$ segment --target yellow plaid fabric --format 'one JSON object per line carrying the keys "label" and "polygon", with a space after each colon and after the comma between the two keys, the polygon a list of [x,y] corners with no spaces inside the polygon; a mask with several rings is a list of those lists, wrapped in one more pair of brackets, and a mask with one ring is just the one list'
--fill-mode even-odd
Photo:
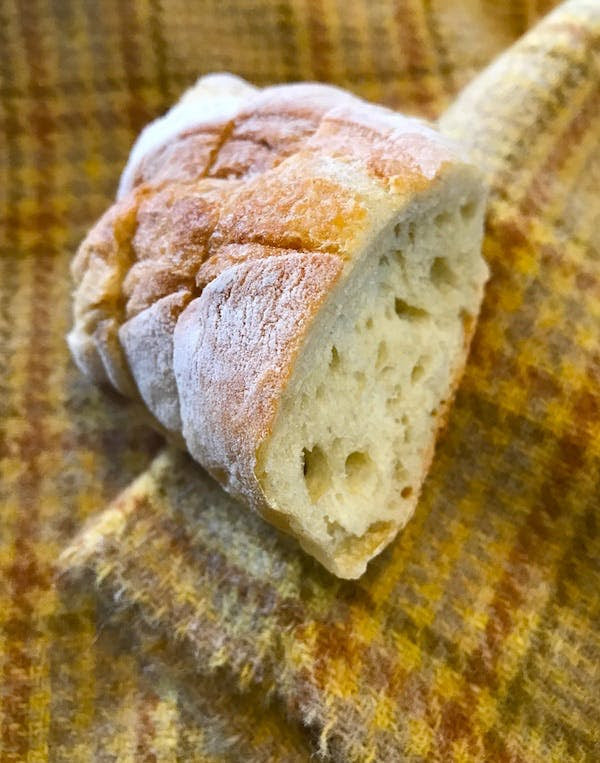
{"label": "yellow plaid fabric", "polygon": [[[600,759],[600,6],[597,0],[569,0],[535,26],[554,3],[538,1],[342,0],[204,0],[0,1],[0,130],[0,501],[0,759],[8,761],[305,761],[316,752],[338,761],[596,761]],[[233,504],[221,511],[222,495],[184,455],[166,450],[122,400],[91,387],[73,367],[63,339],[70,323],[68,262],[86,229],[108,204],[131,143],[144,122],[164,110],[200,72],[228,69],[258,83],[313,78],[338,83],[370,99],[435,118],[466,143],[488,171],[492,189],[484,250],[493,272],[468,369],[415,518],[358,582],[337,581],[272,528]],[[87,519],[62,559],[74,586],[55,587],[58,557]]]}

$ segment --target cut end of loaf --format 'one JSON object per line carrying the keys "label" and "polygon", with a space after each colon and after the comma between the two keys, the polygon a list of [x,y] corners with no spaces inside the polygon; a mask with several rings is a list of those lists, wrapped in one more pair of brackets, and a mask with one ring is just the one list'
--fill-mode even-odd
{"label": "cut end of loaf", "polygon": [[460,377],[488,271],[480,253],[484,199],[480,185],[468,173],[404,211],[365,252],[347,281],[333,293],[316,324],[284,396],[271,437],[259,453],[257,475],[268,504],[269,519],[298,537],[304,548],[340,578],[359,578],[370,559],[382,550],[406,523],[414,511],[433,452],[436,435]]}

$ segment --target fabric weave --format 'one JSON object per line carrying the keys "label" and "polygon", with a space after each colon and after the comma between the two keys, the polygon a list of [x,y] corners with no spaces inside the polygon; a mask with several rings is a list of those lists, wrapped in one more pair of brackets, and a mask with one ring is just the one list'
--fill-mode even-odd
{"label": "fabric weave", "polygon": [[[482,0],[314,1],[162,0],[60,2],[56,0],[1,0],[0,287],[0,633],[0,751],[2,760],[303,761],[316,752],[340,761],[594,761],[600,759],[600,427],[600,120],[600,6],[596,0],[568,0],[510,48],[554,4],[537,0],[492,3]],[[357,582],[335,580],[284,536],[229,500],[185,455],[167,449],[122,400],[91,387],[73,367],[63,338],[70,325],[69,259],[87,228],[109,204],[131,143],[145,122],[167,108],[200,73],[228,69],[257,83],[312,79],[334,82],[374,101],[439,120],[443,129],[465,141],[488,172],[492,190],[483,251],[493,272],[466,374],[413,521]]]}

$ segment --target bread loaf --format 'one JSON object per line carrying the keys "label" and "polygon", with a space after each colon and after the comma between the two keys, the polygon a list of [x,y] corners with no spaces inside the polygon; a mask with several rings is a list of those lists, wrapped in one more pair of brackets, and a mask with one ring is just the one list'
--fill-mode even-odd
{"label": "bread loaf", "polygon": [[74,326],[68,339],[76,363],[87,376],[145,404],[159,427],[180,443],[231,493],[288,533],[335,575],[346,578],[360,577],[370,559],[389,543],[413,513],[433,452],[436,436],[464,367],[488,272],[480,253],[485,194],[480,175],[455,146],[425,123],[364,102],[336,88],[315,84],[286,85],[258,90],[230,75],[204,76],[167,115],[142,131],[122,176],[117,200],[84,240],[74,260]]}

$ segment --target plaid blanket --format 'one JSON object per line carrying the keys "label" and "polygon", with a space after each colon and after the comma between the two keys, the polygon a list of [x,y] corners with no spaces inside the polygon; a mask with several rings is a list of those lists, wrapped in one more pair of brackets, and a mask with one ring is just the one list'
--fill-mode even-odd
{"label": "plaid blanket", "polygon": [[[600,755],[600,5],[596,0],[540,1],[338,0],[204,0],[0,1],[1,77],[0,208],[0,487],[2,526],[0,534],[0,758],[7,761],[304,761],[316,754],[338,761],[597,761]],[[285,537],[233,502],[185,455],[165,448],[126,402],[90,386],[71,364],[63,337],[70,326],[69,258],[88,227],[109,203],[131,142],[145,122],[167,108],[201,72],[228,69],[259,84],[302,79],[327,80],[394,107],[440,120],[442,129],[466,142],[487,173],[492,187],[484,248],[492,275],[466,375],[413,520],[359,581],[336,580]]]}

